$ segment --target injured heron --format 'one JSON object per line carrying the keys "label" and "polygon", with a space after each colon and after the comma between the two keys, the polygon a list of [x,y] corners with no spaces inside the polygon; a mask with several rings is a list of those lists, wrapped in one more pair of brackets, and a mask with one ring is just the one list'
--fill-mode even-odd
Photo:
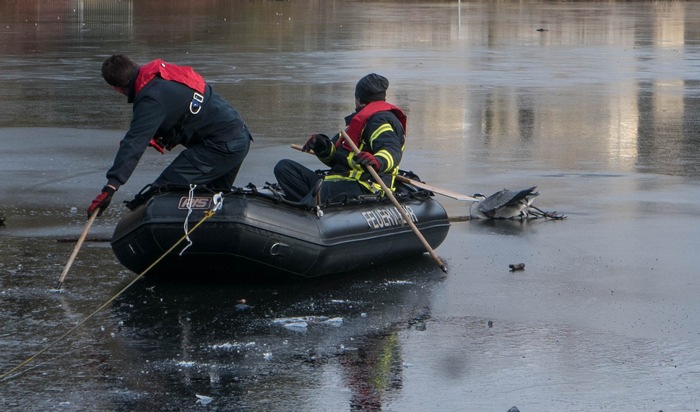
{"label": "injured heron", "polygon": [[479,200],[470,205],[470,219],[529,219],[540,218],[563,219],[565,216],[552,212],[546,212],[532,205],[534,198],[540,194],[535,192],[536,186],[514,192],[506,189],[499,191],[488,197],[481,194],[476,194],[473,196]]}

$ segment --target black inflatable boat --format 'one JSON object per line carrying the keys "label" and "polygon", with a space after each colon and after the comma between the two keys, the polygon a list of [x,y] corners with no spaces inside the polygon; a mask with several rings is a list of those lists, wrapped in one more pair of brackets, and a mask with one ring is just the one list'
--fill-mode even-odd
{"label": "black inflatable boat", "polygon": [[[147,271],[147,276],[196,278],[210,276],[247,279],[272,275],[314,277],[355,270],[425,253],[425,248],[389,199],[371,196],[311,208],[285,201],[272,187],[258,189],[250,185],[225,193],[174,191],[157,194],[125,215],[117,225],[111,243],[115,255],[124,266],[136,273]],[[450,226],[445,210],[430,192],[404,184],[396,194],[397,199],[433,249],[437,248],[446,238]],[[185,229],[194,227],[202,219],[206,220],[183,241]],[[220,208],[213,213],[216,204]]]}

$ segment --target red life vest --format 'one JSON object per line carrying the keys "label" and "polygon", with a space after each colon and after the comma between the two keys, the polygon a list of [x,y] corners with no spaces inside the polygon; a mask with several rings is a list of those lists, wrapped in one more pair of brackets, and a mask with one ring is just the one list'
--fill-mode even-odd
{"label": "red life vest", "polygon": [[193,68],[188,66],[180,66],[167,63],[160,59],[157,59],[140,67],[134,86],[135,94],[138,94],[141,89],[152,80],[156,75],[166,80],[173,81],[186,85],[200,94],[205,94],[206,83],[202,76],[195,72]]}
{"label": "red life vest", "polygon": [[[406,132],[406,124],[407,118],[401,109],[391,104],[384,101],[375,101],[369,103],[353,117],[346,131],[347,134],[356,146],[360,147],[361,136],[365,126],[370,117],[381,111],[391,111],[397,116],[404,129],[404,135]],[[343,146],[346,150],[353,151],[345,141],[344,139],[338,139],[343,141]]]}

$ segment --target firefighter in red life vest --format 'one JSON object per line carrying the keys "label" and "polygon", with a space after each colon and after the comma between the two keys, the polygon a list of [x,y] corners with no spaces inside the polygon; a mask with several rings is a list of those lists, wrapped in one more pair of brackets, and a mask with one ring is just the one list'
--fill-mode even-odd
{"label": "firefighter in red life vest", "polygon": [[274,169],[274,174],[287,199],[313,206],[319,194],[321,203],[337,201],[368,193],[383,194],[380,186],[365,169],[366,165],[373,167],[389,188],[393,189],[395,177],[398,173],[405,142],[406,116],[400,108],[386,102],[386,91],[390,83],[384,76],[373,73],[365,76],[357,83],[355,91],[355,101],[356,111],[345,118],[346,127],[345,131],[362,152],[357,156],[338,134],[330,138],[323,134],[313,134],[303,147],[303,151],[313,151],[319,160],[331,168],[328,175],[319,174],[292,160],[284,159],[278,162]]}
{"label": "firefighter in red life vest", "polygon": [[105,60],[102,66],[102,76],[116,91],[127,96],[129,103],[133,103],[133,115],[129,130],[121,141],[112,166],[106,174],[107,183],[88,208],[88,217],[96,210],[100,215],[109,204],[115,191],[128,180],[146,149],[150,146],[163,153],[178,145],[186,147],[151,185],[151,192],[176,187],[187,187],[191,184],[204,185],[214,190],[227,190],[231,188],[242,163],[248,152],[252,137],[242,117],[225,99],[213,91],[203,78],[190,67],[173,65],[157,59],[140,67],[125,55],[113,55]]}

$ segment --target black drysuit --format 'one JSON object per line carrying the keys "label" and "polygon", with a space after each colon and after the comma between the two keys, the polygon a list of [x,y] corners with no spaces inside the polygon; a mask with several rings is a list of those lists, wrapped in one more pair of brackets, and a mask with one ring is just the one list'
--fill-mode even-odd
{"label": "black drysuit", "polygon": [[184,84],[155,77],[136,93],[134,87],[136,72],[128,88],[128,101],[133,104],[133,116],[129,130],[121,142],[112,167],[107,171],[108,184],[118,188],[129,179],[152,138],[156,138],[164,148],[170,149],[179,144],[186,147],[153,183],[158,187],[171,186],[206,185],[215,190],[226,190],[231,188],[242,163],[248,152],[252,138],[241,116],[226,100],[217,94],[207,84],[199,111],[194,115],[190,109],[194,91]]}

